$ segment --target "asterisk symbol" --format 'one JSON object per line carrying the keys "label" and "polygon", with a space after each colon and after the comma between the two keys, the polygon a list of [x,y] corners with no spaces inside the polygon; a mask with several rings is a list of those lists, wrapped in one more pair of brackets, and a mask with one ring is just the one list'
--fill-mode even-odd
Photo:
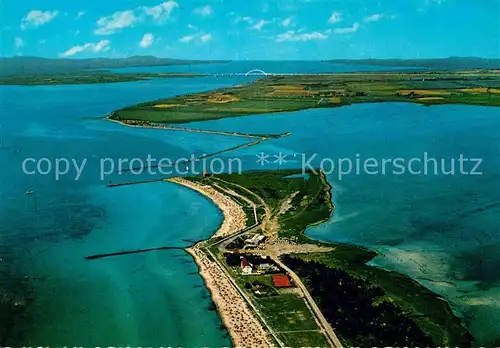
{"label": "asterisk symbol", "polygon": [[269,163],[269,159],[268,161],[269,156],[268,154],[261,152],[260,154],[256,155],[258,159],[257,160],[256,162],[262,166],[263,166],[268,163]]}
{"label": "asterisk symbol", "polygon": [[287,163],[286,156],[287,158],[287,155],[280,152],[278,154],[273,156],[277,159],[272,163],[278,163],[278,165],[281,165]]}

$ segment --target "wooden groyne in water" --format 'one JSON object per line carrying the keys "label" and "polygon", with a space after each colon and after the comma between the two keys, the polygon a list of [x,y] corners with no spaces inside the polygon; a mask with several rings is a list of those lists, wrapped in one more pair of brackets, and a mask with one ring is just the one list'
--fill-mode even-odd
{"label": "wooden groyne in water", "polygon": [[123,251],[111,253],[98,254],[85,257],[85,259],[90,260],[109,257],[123,255],[141,253],[153,251],[164,250],[186,250],[182,247],[173,247],[165,246],[163,247],[152,248],[144,249],[140,249],[128,251]]}
{"label": "wooden groyne in water", "polygon": [[[203,155],[196,157],[191,158],[193,159],[184,159],[181,161],[177,161],[174,163],[163,165],[156,164],[148,166],[148,168],[160,168],[158,167],[166,168],[170,168],[176,166],[182,165],[186,165],[191,163],[195,163],[200,160],[215,156],[223,153],[237,150],[243,148],[257,145],[263,141],[268,139],[260,139],[258,140],[238,145],[218,151],[209,154]],[[121,170],[122,173],[127,172],[131,172],[145,169],[142,167],[135,167],[133,168],[126,168]]]}
{"label": "wooden groyne in water", "polygon": [[[265,141],[273,139],[277,139],[288,136],[292,133],[286,132],[278,134],[258,134],[236,133],[232,133],[220,131],[207,131],[181,127],[177,127],[173,130],[198,132],[205,133],[227,135],[234,135],[245,136],[251,138],[257,138],[257,140],[252,141],[208,154],[206,154],[188,159],[183,159],[174,163],[163,165],[156,164],[154,165],[149,165],[148,169],[155,168],[172,167],[180,165],[187,165],[191,163],[195,163],[201,160],[205,159],[228,152],[234,151],[242,148],[255,146]],[[172,129],[172,127],[165,125],[155,127],[150,124],[144,125],[142,120],[137,123],[128,123],[123,121],[115,120],[108,118],[108,120],[119,123],[123,125],[134,127]],[[159,182],[165,181],[165,177],[160,179],[146,180],[113,184],[108,184],[107,187],[111,188],[116,187]],[[122,169],[121,172],[132,172],[135,170],[143,170],[143,167],[136,167],[134,168]]]}
{"label": "wooden groyne in water", "polygon": [[113,184],[108,184],[107,187],[111,188],[116,187],[133,185],[138,184],[152,183],[165,181],[164,180],[163,177],[162,179],[146,180],[140,181],[128,182]]}

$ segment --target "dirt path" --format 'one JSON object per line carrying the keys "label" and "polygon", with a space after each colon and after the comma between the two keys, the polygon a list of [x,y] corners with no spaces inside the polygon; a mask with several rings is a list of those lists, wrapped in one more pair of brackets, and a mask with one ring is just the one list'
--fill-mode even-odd
{"label": "dirt path", "polygon": [[245,191],[257,199],[261,204],[264,208],[265,212],[265,216],[261,223],[261,227],[262,231],[268,235],[277,237],[279,229],[279,225],[277,217],[273,217],[272,211],[268,204],[258,195],[244,187],[238,184],[226,181],[219,178],[213,178],[228,185],[240,188],[240,189]]}
{"label": "dirt path", "polygon": [[[265,256],[269,256],[281,267],[286,271],[303,294],[307,302],[314,314],[318,323],[328,338],[333,347],[338,348],[342,348],[342,344],[334,332],[333,329],[324,316],[305,286],[297,275],[279,259],[279,255],[293,253],[326,252],[334,250],[333,248],[321,247],[313,244],[309,245],[297,245],[285,242],[280,243],[276,243],[267,244],[264,250],[258,253]],[[226,184],[235,186],[247,192],[257,199],[261,203],[265,210],[265,217],[261,225],[262,229],[276,238],[279,230],[279,224],[277,215],[285,213],[289,208],[290,202],[298,192],[293,193],[283,201],[276,216],[272,217],[272,211],[263,198],[253,192],[242,186],[237,184],[228,182],[218,178],[216,179]],[[278,242],[280,239],[273,238]]]}

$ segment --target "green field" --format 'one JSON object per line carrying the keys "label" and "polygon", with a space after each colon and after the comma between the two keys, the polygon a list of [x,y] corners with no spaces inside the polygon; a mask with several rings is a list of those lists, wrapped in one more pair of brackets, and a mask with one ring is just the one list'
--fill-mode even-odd
{"label": "green field", "polygon": [[263,298],[256,301],[259,309],[271,326],[278,332],[312,330],[318,330],[318,327],[311,312],[302,298],[295,294],[282,294],[284,295]]}
{"label": "green field", "polygon": [[170,123],[184,123],[196,121],[211,120],[237,116],[293,111],[315,108],[330,108],[359,103],[388,102],[410,102],[425,105],[452,104],[462,104],[500,106],[500,72],[496,70],[489,71],[404,73],[349,73],[322,75],[267,76],[250,84],[157,100],[128,107],[113,112],[110,117],[117,120],[131,120]]}
{"label": "green field", "polygon": [[278,337],[284,342],[287,347],[301,347],[299,348],[308,347],[329,347],[329,344],[324,335],[324,334],[319,331],[299,331],[297,332],[278,333]]}

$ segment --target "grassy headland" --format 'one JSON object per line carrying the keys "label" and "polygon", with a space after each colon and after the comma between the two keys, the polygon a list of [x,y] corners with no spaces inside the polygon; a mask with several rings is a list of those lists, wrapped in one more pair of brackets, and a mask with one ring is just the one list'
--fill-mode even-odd
{"label": "grassy headland", "polygon": [[348,73],[321,75],[294,75],[268,76],[249,84],[216,90],[185,95],[143,103],[115,111],[110,117],[116,120],[132,120],[171,123],[185,123],[195,121],[211,120],[229,117],[301,110],[315,108],[330,108],[359,103],[388,102],[410,102],[425,105],[452,104],[464,104],[494,106],[500,106],[500,70],[495,70],[480,71],[387,73]]}
{"label": "grassy headland", "polygon": [[[407,276],[368,265],[366,264],[378,254],[366,248],[340,243],[324,243],[311,240],[303,233],[307,227],[328,220],[333,210],[330,194],[331,188],[322,173],[310,171],[304,175],[298,170],[283,170],[279,171],[257,171],[240,174],[225,174],[186,179],[231,192],[252,202],[264,212],[259,214],[260,224],[258,232],[267,236],[268,240],[257,249],[247,251],[247,255],[259,255],[279,259],[298,275],[343,344],[361,346],[397,345],[418,346],[470,346],[473,339],[443,299]],[[279,332],[287,332],[279,336],[285,343],[294,341],[298,330],[311,329],[312,320],[297,321],[275,309],[294,306],[295,310],[304,305],[295,300],[289,305],[284,303],[289,295],[273,290],[269,276],[257,276],[249,283],[250,276],[242,276],[233,268],[229,267],[229,274],[244,288],[253,289],[255,284],[267,290],[271,297],[255,298],[248,292],[267,321]],[[320,337],[313,331],[310,338],[305,337],[305,344],[314,344]],[[224,263],[220,247],[214,247],[206,246]],[[237,245],[238,253],[244,252],[242,246]],[[238,239],[233,239],[232,244],[238,244]],[[230,248],[227,243],[223,248]]]}

